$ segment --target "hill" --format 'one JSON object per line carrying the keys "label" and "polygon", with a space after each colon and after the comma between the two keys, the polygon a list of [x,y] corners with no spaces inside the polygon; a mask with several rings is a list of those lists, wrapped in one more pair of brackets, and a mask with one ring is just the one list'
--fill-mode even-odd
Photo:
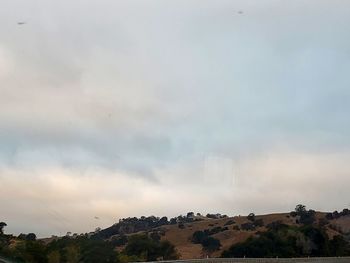
{"label": "hill", "polygon": [[69,235],[45,239],[36,239],[35,233],[21,234],[17,237],[3,232],[6,223],[0,222],[0,256],[22,262],[41,262],[45,263],[68,262],[111,262],[122,263],[140,261],[171,260],[176,259],[197,259],[209,257],[253,257],[257,258],[266,257],[313,257],[350,256],[350,212],[347,208],[340,212],[327,213],[308,210],[302,205],[298,205],[295,210],[289,213],[282,213],[263,215],[256,215],[252,213],[246,216],[238,216],[230,217],[218,214],[209,214],[205,216],[191,212],[186,215],[173,218],[149,216],[138,218],[123,218],[117,223],[105,229],[99,229],[90,233]]}
{"label": "hill", "polygon": [[[254,218],[247,216],[237,216],[231,217],[223,216],[219,214],[203,216],[194,214],[190,212],[185,216],[180,216],[167,222],[166,216],[161,219],[154,217],[135,219],[124,219],[109,228],[100,231],[97,235],[101,235],[105,238],[113,239],[124,235],[128,235],[144,233],[151,235],[159,235],[161,240],[166,240],[174,244],[179,254],[181,259],[190,259],[212,257],[220,257],[224,250],[228,250],[231,246],[245,241],[250,237],[258,237],[260,233],[268,231],[268,226],[276,222],[293,227],[299,227],[304,224],[300,221],[301,217],[293,212],[289,213],[280,213],[254,216]],[[346,240],[350,241],[350,214],[346,208],[340,213],[336,212],[332,213],[318,212],[314,212],[313,218],[311,224],[316,227],[322,227],[331,241],[336,236],[342,236]],[[219,241],[220,247],[214,250],[206,250],[203,245],[197,242],[193,242],[193,235],[198,231],[205,232],[209,232],[209,236]]]}

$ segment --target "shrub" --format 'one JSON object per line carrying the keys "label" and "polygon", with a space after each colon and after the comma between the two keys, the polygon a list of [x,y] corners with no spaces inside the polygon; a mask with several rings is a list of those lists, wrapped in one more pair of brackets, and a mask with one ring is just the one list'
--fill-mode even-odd
{"label": "shrub", "polygon": [[248,231],[252,231],[255,230],[255,225],[252,223],[248,222],[248,223],[241,224],[241,229]]}
{"label": "shrub", "polygon": [[327,213],[325,217],[327,220],[332,220],[333,218],[333,213]]}
{"label": "shrub", "polygon": [[240,229],[241,228],[237,225],[235,225],[231,228],[234,230],[239,231]]}
{"label": "shrub", "polygon": [[226,226],[230,225],[235,224],[235,221],[234,220],[230,220],[228,221],[223,225]]}
{"label": "shrub", "polygon": [[255,221],[255,214],[254,213],[250,213],[247,217],[247,219],[253,222]]}
{"label": "shrub", "polygon": [[125,250],[126,255],[131,256],[136,256],[143,260],[150,261],[154,261],[161,257],[165,260],[170,260],[177,259],[178,257],[177,253],[174,246],[168,241],[164,241],[158,242],[150,238],[146,235],[135,235],[131,236]]}
{"label": "shrub", "polygon": [[265,225],[264,224],[263,219],[258,219],[254,221],[254,225],[257,227],[261,227]]}
{"label": "shrub", "polygon": [[201,231],[195,231],[192,236],[192,237],[191,241],[195,244],[201,244],[206,237],[207,239],[207,234],[205,232]]}
{"label": "shrub", "polygon": [[209,252],[212,252],[220,249],[221,245],[221,244],[219,240],[212,237],[206,237],[202,242],[203,249]]}

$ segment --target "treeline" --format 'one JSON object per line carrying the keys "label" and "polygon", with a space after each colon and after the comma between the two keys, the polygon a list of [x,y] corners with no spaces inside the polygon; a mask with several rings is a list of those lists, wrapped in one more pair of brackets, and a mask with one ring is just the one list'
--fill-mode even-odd
{"label": "treeline", "polygon": [[328,220],[337,219],[343,216],[345,216],[350,215],[350,210],[348,209],[343,209],[341,212],[335,211],[332,213],[327,213],[326,217]]}
{"label": "treeline", "polygon": [[195,221],[199,221],[206,217],[207,218],[215,219],[224,218],[228,215],[214,214],[207,214],[206,216],[202,216],[200,213],[188,212],[187,215],[181,215],[169,219],[169,221],[167,217],[159,217],[151,216],[147,217],[143,216],[139,218],[135,217],[124,218],[119,220],[119,222],[105,229],[98,231],[95,235],[102,238],[109,238],[115,235],[122,235],[136,233],[142,231],[148,231],[152,229],[166,225],[172,225],[179,224],[180,228],[186,223],[190,223]]}
{"label": "treeline", "polygon": [[350,256],[350,249],[349,244],[342,235],[336,236],[331,240],[330,240],[324,228],[309,225],[296,227],[282,224],[276,224],[269,226],[268,231],[260,233],[253,237],[248,238],[245,242],[239,243],[232,246],[227,250],[222,253],[222,257],[297,257],[320,256]]}
{"label": "treeline", "polygon": [[40,263],[78,263],[82,262],[87,263],[122,263],[138,261],[173,260],[178,259],[179,256],[174,246],[169,241],[161,241],[159,236],[153,232],[148,234],[136,234],[129,237],[123,236],[119,236],[110,240],[106,240],[84,234],[74,237],[67,236],[54,240],[47,244],[40,240],[26,239],[21,239],[8,235],[0,234],[0,255],[17,262]]}

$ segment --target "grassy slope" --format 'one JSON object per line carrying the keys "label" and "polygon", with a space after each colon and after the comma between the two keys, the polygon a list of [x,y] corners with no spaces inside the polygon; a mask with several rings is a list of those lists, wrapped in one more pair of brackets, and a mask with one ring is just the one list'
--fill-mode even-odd
{"label": "grassy slope", "polygon": [[[230,220],[234,220],[237,224],[232,225],[228,225],[229,230],[215,234],[213,237],[219,239],[222,245],[221,249],[210,255],[212,257],[216,257],[220,255],[224,249],[228,249],[231,245],[245,240],[250,236],[254,235],[258,231],[265,231],[266,227],[258,227],[255,231],[233,230],[234,225],[240,225],[249,221],[246,217],[240,216],[220,219],[207,219],[200,221],[185,224],[185,228],[181,229],[176,225],[170,225],[162,227],[166,231],[164,236],[162,238],[171,242],[175,245],[182,259],[204,258],[208,255],[202,251],[202,246],[199,244],[195,244],[191,243],[191,239],[192,235],[195,231],[209,229],[218,226],[224,227],[224,224]],[[278,214],[273,214],[256,216],[256,219],[263,219],[265,225],[278,220],[289,225],[296,225],[294,218],[290,217],[288,213],[282,213]],[[345,232],[350,231],[350,215],[339,219],[330,221],[331,224],[341,228]],[[328,234],[331,238],[335,235],[340,235],[339,229],[335,230],[327,227]],[[318,212],[316,216],[318,220],[325,217],[325,213]]]}

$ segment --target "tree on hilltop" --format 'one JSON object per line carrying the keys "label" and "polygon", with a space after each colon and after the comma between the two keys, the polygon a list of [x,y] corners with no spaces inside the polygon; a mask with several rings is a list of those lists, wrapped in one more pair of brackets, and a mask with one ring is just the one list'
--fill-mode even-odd
{"label": "tree on hilltop", "polygon": [[4,234],[3,233],[3,230],[5,226],[6,228],[7,224],[4,222],[0,222],[0,235]]}

